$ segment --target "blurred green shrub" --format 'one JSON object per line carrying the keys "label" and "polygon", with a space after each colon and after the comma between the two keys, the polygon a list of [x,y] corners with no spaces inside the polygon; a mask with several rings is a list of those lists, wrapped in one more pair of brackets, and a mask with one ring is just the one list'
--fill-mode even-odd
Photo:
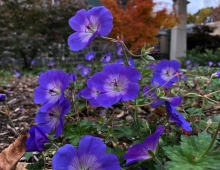
{"label": "blurred green shrub", "polygon": [[186,61],[189,60],[191,61],[191,64],[197,63],[200,66],[208,66],[208,62],[211,61],[213,62],[213,66],[218,66],[218,62],[220,62],[220,48],[218,48],[214,51],[209,49],[204,49],[204,52],[202,52],[202,47],[198,46],[195,47],[195,48],[191,50],[187,50],[186,53],[186,57],[182,57],[178,58],[181,60],[181,65],[185,67],[186,65]]}

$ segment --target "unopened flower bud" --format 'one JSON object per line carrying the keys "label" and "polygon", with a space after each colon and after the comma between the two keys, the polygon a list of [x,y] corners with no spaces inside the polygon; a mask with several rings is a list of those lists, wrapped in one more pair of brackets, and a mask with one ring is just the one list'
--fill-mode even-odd
{"label": "unopened flower bud", "polygon": [[5,101],[6,97],[6,95],[1,93],[0,94],[0,102]]}

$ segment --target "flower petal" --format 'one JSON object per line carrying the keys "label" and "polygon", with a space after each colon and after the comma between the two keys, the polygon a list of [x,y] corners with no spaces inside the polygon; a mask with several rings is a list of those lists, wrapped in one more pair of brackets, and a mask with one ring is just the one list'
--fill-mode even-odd
{"label": "flower petal", "polygon": [[78,51],[82,49],[88,45],[96,36],[98,34],[97,30],[95,33],[78,32],[76,32],[72,34],[68,37],[68,45],[69,45],[71,50],[76,51]]}
{"label": "flower petal", "polygon": [[62,147],[58,149],[58,150],[53,157],[52,162],[52,169],[55,170],[59,170],[63,169],[68,170],[79,170],[80,168],[80,166],[78,158],[77,151],[75,147],[69,144],[67,144]]}
{"label": "flower petal", "polygon": [[140,88],[139,84],[135,83],[129,83],[129,85],[127,89],[124,90],[127,92],[124,92],[124,95],[122,95],[121,101],[133,100],[134,99],[138,96]]}
{"label": "flower petal", "polygon": [[103,141],[99,138],[87,135],[87,136],[82,137],[79,143],[78,150],[79,151],[77,151],[80,163],[81,166],[85,169],[86,169],[92,166],[95,161],[100,157],[105,154],[106,148],[106,146]]}
{"label": "flower petal", "polygon": [[77,11],[76,15],[71,18],[70,17],[69,23],[70,27],[74,30],[76,31],[83,32],[85,31],[85,26],[86,26],[88,21],[87,17],[87,13],[85,9],[80,9],[82,10]]}
{"label": "flower petal", "polygon": [[98,6],[100,7],[94,7],[90,10],[87,12],[89,17],[88,17],[91,23],[96,27],[97,27],[98,31],[98,36],[104,36],[108,35],[111,31],[113,27],[113,17],[110,11],[103,6]]}
{"label": "flower petal", "polygon": [[107,92],[105,93],[100,93],[97,97],[96,99],[100,106],[104,107],[106,108],[111,106],[117,103],[121,98],[121,97],[120,93],[114,92]]}

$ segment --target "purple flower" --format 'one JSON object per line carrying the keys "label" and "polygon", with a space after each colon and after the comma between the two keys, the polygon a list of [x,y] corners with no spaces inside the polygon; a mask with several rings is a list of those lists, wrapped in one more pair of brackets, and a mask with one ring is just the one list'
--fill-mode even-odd
{"label": "purple flower", "polygon": [[92,106],[99,106],[99,105],[96,99],[99,93],[99,91],[92,86],[91,80],[90,78],[87,82],[87,86],[89,86],[85,88],[79,92],[79,95],[83,97],[84,98],[89,100],[89,104]]}
{"label": "purple flower", "polygon": [[45,131],[45,133],[48,133],[54,130],[55,132],[55,136],[58,137],[61,135],[64,128],[64,117],[69,111],[71,106],[69,100],[65,98],[62,103],[55,105],[50,109],[46,112],[43,112],[39,111],[36,116],[35,118],[35,122],[38,123],[38,127],[39,127]]}
{"label": "purple flower", "polygon": [[153,75],[153,81],[155,81],[161,86],[168,88],[170,88],[174,82],[178,81],[178,73],[180,65],[180,63],[178,61],[174,60],[169,61],[164,59],[165,60],[161,60],[156,66]]}
{"label": "purple flower", "polygon": [[212,60],[211,62],[210,60],[208,63],[209,66],[212,66],[213,64]]}
{"label": "purple flower", "polygon": [[174,106],[179,106],[182,100],[183,99],[179,96],[170,97],[166,97],[162,96],[161,98],[157,97],[156,92],[156,90],[149,90],[151,89],[147,86],[145,86],[143,90],[144,94],[144,96],[148,96],[147,97],[149,96],[153,102],[153,103],[149,105],[154,108],[155,108],[160,105],[164,104],[165,100],[166,101],[170,103]]}
{"label": "purple flower", "polygon": [[[128,61],[129,66],[134,67],[134,62],[132,58],[130,57],[129,56]],[[124,62],[122,58],[118,58],[120,59],[117,59],[115,63],[120,64],[124,64]]]}
{"label": "purple flower", "polygon": [[215,78],[220,78],[220,71],[217,72],[212,74],[212,77]]}
{"label": "purple flower", "polygon": [[68,46],[69,44],[71,50],[76,51],[78,51],[89,45],[92,40],[97,36],[104,36],[108,35],[111,31],[113,26],[113,17],[110,11],[103,6],[98,6],[100,7],[94,7],[91,9],[87,11],[84,9],[82,9],[77,12],[75,16],[74,16],[69,20],[69,24],[72,29],[76,31],[76,32],[70,35],[68,39]]}
{"label": "purple flower", "polygon": [[68,74],[70,81],[75,82],[76,80],[76,73],[70,73]]}
{"label": "purple flower", "polygon": [[120,43],[119,43],[118,47],[116,51],[117,55],[119,56],[123,56],[123,49]]}
{"label": "purple flower", "polygon": [[94,59],[95,55],[95,52],[91,52],[87,54],[86,55],[85,59],[89,61],[93,59]]}
{"label": "purple flower", "polygon": [[144,96],[147,96],[145,97],[149,96],[152,101],[153,99],[153,103],[149,105],[154,108],[155,108],[160,105],[164,103],[164,101],[157,97],[156,92],[155,90],[150,90],[149,86],[145,86],[143,90],[144,94]]}
{"label": "purple flower", "polygon": [[177,111],[175,107],[168,102],[165,102],[166,110],[167,113],[169,117],[169,121],[172,122],[176,123],[178,125],[184,129],[184,130],[188,131],[192,131],[192,128],[190,127],[190,123],[185,120],[182,114],[181,114]]}
{"label": "purple flower", "polygon": [[45,112],[56,104],[58,104],[58,105],[63,102],[64,98],[64,90],[69,86],[69,82],[70,82],[68,74],[64,72],[61,70],[49,70],[44,73],[41,74],[38,80],[40,86],[36,87],[34,91],[34,102],[37,104],[42,104],[41,108],[40,109],[41,112]]}
{"label": "purple flower", "polygon": [[149,64],[149,68],[152,70],[154,70],[156,66],[156,64],[152,62]]}
{"label": "purple flower", "polygon": [[110,107],[111,105],[115,104],[120,101],[123,101],[132,100],[138,96],[140,87],[138,83],[138,79],[139,81],[141,77],[141,75],[136,69],[129,66],[125,66],[120,64],[108,64],[103,67],[103,68],[102,72],[95,73],[91,78],[91,82],[93,86],[96,90],[100,92],[97,97],[96,99],[100,106],[106,107]]}
{"label": "purple flower", "polygon": [[82,67],[80,71],[81,75],[85,77],[86,76],[88,76],[91,71],[91,68],[89,66],[86,66]]}
{"label": "purple flower", "polygon": [[105,55],[102,59],[102,63],[109,63],[107,62],[111,61],[112,57],[112,54],[110,53],[109,53],[105,54]]}
{"label": "purple flower", "polygon": [[122,58],[120,58],[116,60],[116,63],[119,64],[124,64],[124,62]]}
{"label": "purple flower", "polygon": [[14,72],[17,78],[18,76],[18,78],[21,77],[21,74],[16,70],[14,70]]}
{"label": "purple flower", "polygon": [[48,66],[53,67],[56,63],[54,61],[50,61],[52,62],[49,62]]}
{"label": "purple flower", "polygon": [[37,126],[32,126],[29,131],[29,135],[30,135],[26,142],[26,152],[40,151],[40,152],[46,149],[44,146],[45,143],[49,143],[50,141],[48,137],[46,136],[44,131]]}
{"label": "purple flower", "polygon": [[76,69],[78,70],[82,70],[80,69],[84,66],[83,65],[79,64],[77,64]]}
{"label": "purple flower", "polygon": [[126,159],[126,163],[125,165],[131,164],[135,162],[140,161],[147,160],[153,158],[152,155],[149,154],[149,151],[153,152],[155,156],[156,153],[157,145],[159,141],[161,135],[164,131],[164,127],[160,125],[159,125],[156,130],[154,134],[152,134],[146,138],[145,139],[143,144],[137,144],[129,148],[127,152],[127,153],[122,157]]}
{"label": "purple flower", "polygon": [[6,97],[6,95],[1,93],[0,94],[0,102],[5,101]]}
{"label": "purple flower", "polygon": [[188,65],[191,64],[191,60],[187,59],[189,60],[186,60],[186,64]]}
{"label": "purple flower", "polygon": [[121,170],[120,166],[119,161],[116,155],[112,154],[106,154],[106,146],[103,141],[99,138],[91,136],[83,136],[80,141],[77,149],[73,146],[69,144],[67,144],[60,148],[58,150],[55,154],[52,160],[52,169],[55,170],[65,169],[66,170],[81,170],[79,169],[88,170]]}
{"label": "purple flower", "polygon": [[35,64],[35,60],[32,60],[30,64],[33,65]]}
{"label": "purple flower", "polygon": [[134,67],[134,62],[132,58],[130,58],[132,57],[128,58],[128,62],[129,66]]}
{"label": "purple flower", "polygon": [[220,62],[218,62],[218,66],[220,66]]}

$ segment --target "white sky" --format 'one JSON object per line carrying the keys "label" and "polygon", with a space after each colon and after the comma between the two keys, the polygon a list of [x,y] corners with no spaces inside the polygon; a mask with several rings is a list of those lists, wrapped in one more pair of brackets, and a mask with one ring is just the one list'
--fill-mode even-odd
{"label": "white sky", "polygon": [[[194,13],[198,12],[198,10],[208,7],[216,7],[220,4],[220,0],[187,0],[190,2],[187,6],[187,13],[196,14]],[[167,4],[167,7],[172,9],[173,0],[152,0],[155,2],[163,2]],[[160,8],[159,5],[158,8]]]}

